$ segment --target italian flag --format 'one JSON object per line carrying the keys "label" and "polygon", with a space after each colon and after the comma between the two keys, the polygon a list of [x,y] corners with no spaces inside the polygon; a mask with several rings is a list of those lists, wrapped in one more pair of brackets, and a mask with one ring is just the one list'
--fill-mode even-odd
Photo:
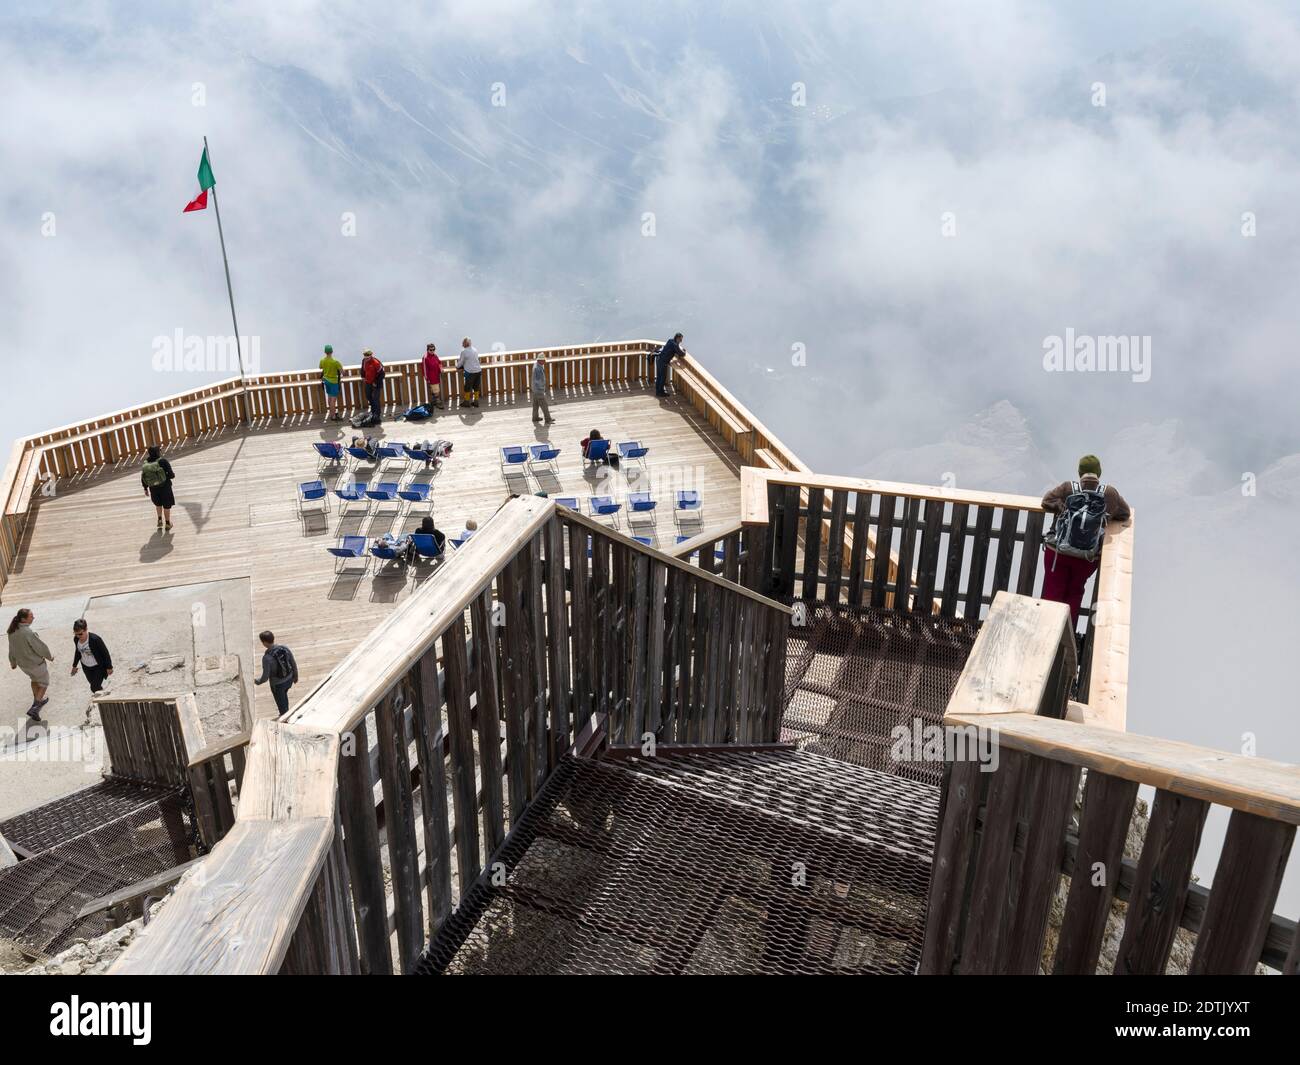
{"label": "italian flag", "polygon": [[183,213],[207,209],[208,190],[216,184],[209,162],[207,149],[205,145],[201,158],[197,174],[201,192],[185,206]]}

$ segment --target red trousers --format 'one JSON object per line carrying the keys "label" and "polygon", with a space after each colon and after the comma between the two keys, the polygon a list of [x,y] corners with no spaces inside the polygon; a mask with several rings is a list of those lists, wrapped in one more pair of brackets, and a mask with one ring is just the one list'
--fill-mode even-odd
{"label": "red trousers", "polygon": [[1086,583],[1098,567],[1098,560],[1091,561],[1071,556],[1059,555],[1050,548],[1046,548],[1044,555],[1044,577],[1041,598],[1045,600],[1061,602],[1069,606],[1073,623],[1077,625]]}

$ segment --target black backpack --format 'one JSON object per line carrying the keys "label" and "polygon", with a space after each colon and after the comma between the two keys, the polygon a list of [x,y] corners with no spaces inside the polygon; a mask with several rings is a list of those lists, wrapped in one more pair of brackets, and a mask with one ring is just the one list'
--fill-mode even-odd
{"label": "black backpack", "polygon": [[1094,489],[1084,489],[1079,481],[1073,481],[1071,493],[1065,499],[1065,509],[1056,517],[1045,539],[1045,546],[1050,547],[1058,554],[1091,561],[1096,559],[1100,552],[1107,520],[1105,495],[1107,486],[1102,482]]}
{"label": "black backpack", "polygon": [[292,678],[293,670],[289,654],[285,647],[277,645],[270,649],[272,661],[272,670],[271,681],[276,682],[283,682]]}

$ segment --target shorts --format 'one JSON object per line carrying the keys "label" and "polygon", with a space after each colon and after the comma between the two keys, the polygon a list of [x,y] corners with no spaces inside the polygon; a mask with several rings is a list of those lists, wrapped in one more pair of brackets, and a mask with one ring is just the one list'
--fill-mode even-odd
{"label": "shorts", "polygon": [[340,382],[331,382],[327,380],[324,383],[325,394],[329,397],[336,397],[340,395],[341,387]]}
{"label": "shorts", "polygon": [[48,666],[44,661],[37,667],[21,667],[23,672],[33,681],[43,686],[49,686],[50,680]]}

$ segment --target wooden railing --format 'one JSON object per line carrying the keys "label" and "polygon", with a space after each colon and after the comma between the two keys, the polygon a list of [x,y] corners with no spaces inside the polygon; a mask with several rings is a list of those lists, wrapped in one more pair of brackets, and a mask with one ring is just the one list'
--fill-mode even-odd
{"label": "wooden railing", "polygon": [[242,782],[251,720],[244,706],[244,729],[216,740],[206,735],[195,697],[185,694],[173,698],[139,699],[107,695],[96,697],[94,704],[99,713],[111,774],[129,779],[188,788],[199,835],[205,847],[211,848],[228,832],[235,822],[234,802]]}
{"label": "wooden railing", "polygon": [[[60,482],[140,459],[151,445],[167,448],[206,440],[236,428],[323,415],[327,408],[317,368],[224,381],[17,440],[0,484],[0,594],[18,559],[27,525],[41,494],[57,490]],[[527,392],[533,359],[539,352],[547,357],[551,386],[572,390],[644,385],[654,374],[646,354],[659,346],[648,339],[619,342],[483,354],[483,394],[486,404],[513,399]],[[429,398],[420,360],[386,363],[383,404],[389,411],[404,410]],[[347,411],[359,411],[366,407],[359,365],[345,368],[342,377],[342,402]],[[443,359],[443,392],[451,403],[459,402],[462,381],[454,357]]]}
{"label": "wooden railing", "polygon": [[[984,617],[999,591],[1035,596],[1042,586],[1041,546],[1046,516],[1037,497],[747,468],[742,471],[742,520],[758,537],[766,529],[763,560],[754,570],[760,582],[751,586],[774,597],[881,607],[978,619]],[[1078,690],[1079,714],[1095,723],[1122,730],[1126,720],[1129,617],[1133,522],[1109,527],[1092,598],[1082,604],[1083,650]]]}
{"label": "wooden railing", "polygon": [[[1195,935],[1191,973],[1252,973],[1260,962],[1293,974],[1300,968],[1300,942],[1294,922],[1272,915],[1300,815],[1300,768],[1060,719],[1067,706],[1064,679],[1072,672],[1074,647],[1065,606],[999,593],[952,695],[944,721],[954,752],[996,752],[996,758],[948,757],[945,770],[921,970],[925,973],[1037,973],[1044,964],[1060,975],[1095,973],[1114,899],[1127,899],[1115,973],[1163,974],[1180,927]],[[1232,810],[1225,841],[1209,892],[1190,882],[1203,826],[1212,803]],[[1157,789],[1137,866],[1124,864],[1124,850],[1139,785]],[[1063,869],[1072,873],[1055,951],[1043,959],[1048,918]],[[1072,829],[1081,769],[1087,772],[1077,833]]]}
{"label": "wooden railing", "polygon": [[[648,734],[664,742],[695,744],[774,742],[779,727],[789,609],[637,543],[541,497],[510,499],[428,586],[403,604],[283,720],[255,725],[235,827],[202,865],[202,877],[182,882],[174,897],[115,966],[117,973],[407,972],[472,885],[489,875],[504,841],[560,759],[577,744],[639,745]],[[385,851],[392,889],[385,889],[381,851]]]}

